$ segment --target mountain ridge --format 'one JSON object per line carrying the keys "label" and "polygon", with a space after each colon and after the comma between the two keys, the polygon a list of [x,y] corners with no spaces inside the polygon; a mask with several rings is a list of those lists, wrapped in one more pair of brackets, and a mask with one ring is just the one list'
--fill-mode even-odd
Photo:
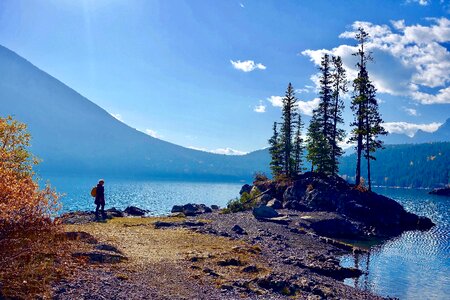
{"label": "mountain ridge", "polygon": [[0,46],[0,67],[8,76],[0,82],[0,116],[14,115],[18,120],[27,123],[33,137],[31,151],[44,160],[40,167],[41,171],[49,173],[112,173],[127,176],[179,176],[235,178],[248,179],[260,167],[252,157],[258,153],[232,157],[187,148],[158,139],[141,132],[114,118],[107,111],[7,48]]}
{"label": "mountain ridge", "polygon": [[445,122],[434,132],[427,132],[420,129],[411,137],[405,134],[391,133],[387,136],[381,139],[387,144],[416,144],[434,142],[450,142],[450,118],[447,118]]}
{"label": "mountain ridge", "polygon": [[[7,74],[0,82],[0,116],[12,115],[18,120],[27,124],[32,135],[31,151],[43,160],[38,169],[40,173],[54,176],[83,175],[92,175],[96,177],[147,178],[161,178],[190,180],[251,181],[255,171],[270,174],[269,164],[270,156],[267,148],[251,152],[245,155],[230,156],[187,148],[152,137],[129,126],[110,115],[107,111],[7,48],[0,46],[0,69]],[[375,156],[381,160],[373,163],[373,178],[375,184],[423,187],[445,184],[447,171],[439,165],[450,164],[446,155],[438,155],[450,152],[450,143],[435,143],[395,145],[387,145],[385,150],[378,151]],[[354,175],[354,153],[341,159],[340,172],[350,178]],[[435,132],[444,136],[450,129],[450,119]],[[420,178],[426,171],[428,175],[426,180]],[[384,179],[384,174],[389,174],[389,182]],[[425,138],[430,137],[424,132]],[[430,161],[430,157],[437,158]]]}

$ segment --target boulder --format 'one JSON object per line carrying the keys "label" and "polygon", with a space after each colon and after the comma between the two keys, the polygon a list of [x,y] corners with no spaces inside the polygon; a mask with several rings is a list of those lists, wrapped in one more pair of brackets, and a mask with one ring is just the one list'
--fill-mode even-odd
{"label": "boulder", "polygon": [[263,218],[259,219],[259,220],[267,222],[271,222],[284,225],[288,225],[291,221],[287,216],[279,216],[277,217],[267,218]]}
{"label": "boulder", "polygon": [[149,211],[141,209],[137,207],[133,206],[128,206],[124,211],[127,215],[134,216],[144,216],[145,214],[149,212]]}
{"label": "boulder", "polygon": [[124,213],[120,210],[119,210],[114,207],[111,208],[106,210],[105,209],[105,214],[106,213],[108,217],[112,218],[117,217],[123,217],[124,215]]}
{"label": "boulder", "polygon": [[214,210],[218,210],[221,208],[217,205],[211,205],[211,209]]}
{"label": "boulder", "polygon": [[181,205],[174,205],[171,210],[171,213],[182,213],[183,211],[183,206]]}
{"label": "boulder", "polygon": [[182,213],[186,216],[193,216],[205,213],[211,213],[212,209],[204,204],[197,204],[187,203],[189,204],[181,205],[174,205],[171,211],[173,213]]}
{"label": "boulder", "polygon": [[247,184],[244,184],[241,188],[241,189],[239,193],[241,196],[244,193],[250,193],[251,189],[252,191],[252,186]]}
{"label": "boulder", "polygon": [[267,205],[267,204],[273,197],[269,194],[264,194],[258,197],[257,198],[257,202],[262,204]]}
{"label": "boulder", "polygon": [[309,208],[305,205],[304,204],[297,201],[290,201],[283,203],[283,208],[288,209],[290,209],[300,211],[310,211],[310,208]]}
{"label": "boulder", "polygon": [[183,209],[182,212],[187,216],[193,216],[199,213],[198,211],[198,207],[196,205],[192,204],[188,203],[190,204],[183,205]]}
{"label": "boulder", "polygon": [[243,228],[236,224],[236,225],[233,226],[232,231],[233,231],[238,234],[243,235],[243,234],[247,234]]}
{"label": "boulder", "polygon": [[315,231],[316,234],[327,237],[334,238],[356,238],[361,236],[362,232],[354,225],[350,221],[338,216],[332,218],[314,219],[316,218],[306,219],[309,224],[309,228]]}
{"label": "boulder", "polygon": [[272,208],[275,209],[281,209],[283,206],[281,202],[282,201],[278,201],[280,200],[274,198],[274,199],[271,200],[267,202],[267,206]]}
{"label": "boulder", "polygon": [[255,218],[258,219],[265,219],[277,217],[279,216],[278,212],[277,212],[271,207],[269,207],[265,205],[261,205],[261,206],[253,208],[253,210],[252,212]]}

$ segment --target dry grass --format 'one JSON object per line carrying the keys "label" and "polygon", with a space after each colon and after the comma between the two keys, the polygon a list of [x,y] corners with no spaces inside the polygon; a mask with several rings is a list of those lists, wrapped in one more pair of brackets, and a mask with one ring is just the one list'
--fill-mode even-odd
{"label": "dry grass", "polygon": [[[173,222],[184,222],[186,218],[155,218],[116,218],[104,223],[91,223],[80,225],[66,225],[58,229],[68,231],[82,231],[92,234],[99,242],[116,246],[129,260],[113,265],[90,265],[81,259],[72,258],[72,252],[90,252],[96,246],[79,240],[69,241],[62,237],[61,231],[55,230],[44,232],[29,232],[26,236],[22,233],[15,238],[11,237],[7,240],[8,247],[2,247],[4,241],[0,241],[0,297],[22,299],[41,298],[49,300],[52,296],[52,286],[63,278],[69,281],[83,275],[88,280],[90,268],[107,268],[112,276],[124,282],[137,283],[157,287],[165,295],[184,295],[187,299],[195,295],[196,290],[192,283],[193,279],[198,284],[222,286],[231,284],[237,279],[248,280],[268,274],[269,270],[261,259],[259,246],[251,246],[241,241],[205,234],[200,234],[184,228],[155,229],[154,223],[158,221]],[[234,258],[239,265],[228,265],[224,263]],[[246,272],[242,270],[250,265],[255,267],[253,272]],[[94,285],[97,279],[91,278]]]}
{"label": "dry grass", "polygon": [[[185,275],[202,282],[205,281],[214,283],[218,286],[232,282],[238,279],[251,279],[257,276],[262,276],[268,273],[269,269],[265,267],[260,255],[261,250],[259,246],[250,246],[244,242],[206,234],[200,234],[184,228],[155,229],[153,224],[157,221],[183,222],[185,218],[117,218],[110,220],[106,223],[92,223],[80,225],[66,225],[66,231],[86,231],[102,242],[114,245],[128,257],[128,262],[121,263],[128,271],[135,272],[143,271],[150,266],[154,267],[153,272],[161,272],[161,274],[154,274],[156,279],[165,283],[171,282],[171,268],[182,262],[188,262],[191,266],[188,270],[184,270]],[[224,266],[220,263],[232,259],[236,259],[240,265]],[[249,265],[255,266],[257,270],[253,273],[241,271]],[[189,283],[189,277],[184,279]],[[209,269],[213,272],[205,272]]]}
{"label": "dry grass", "polygon": [[19,232],[1,240],[0,245],[0,297],[19,299],[42,298],[47,299],[51,297],[51,285],[62,278],[68,276],[73,270],[79,266],[80,262],[73,260],[70,255],[72,249],[79,248],[74,243],[70,243],[63,238],[57,228],[52,228],[48,230],[35,231],[33,230]]}

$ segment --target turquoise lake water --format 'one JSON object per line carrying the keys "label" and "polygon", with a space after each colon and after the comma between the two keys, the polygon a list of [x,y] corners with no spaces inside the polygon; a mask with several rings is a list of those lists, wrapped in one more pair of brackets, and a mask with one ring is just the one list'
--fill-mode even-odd
{"label": "turquoise lake water", "polygon": [[[398,201],[409,211],[429,217],[438,225],[426,232],[413,231],[405,233],[380,245],[372,247],[369,254],[355,256],[349,255],[342,257],[341,262],[343,266],[356,266],[368,273],[355,280],[346,280],[345,283],[363,289],[371,291],[382,296],[398,297],[402,299],[450,299],[450,198],[430,195],[425,190],[395,189],[377,188],[376,192],[383,194]],[[215,204],[223,207],[231,199],[238,195],[242,183],[187,182],[175,181],[150,181],[107,179],[105,184],[106,206],[122,209],[130,205],[134,205],[151,211],[152,215],[158,215],[168,213],[173,205],[177,204],[194,203]],[[96,182],[97,178],[62,178],[50,180],[59,192],[63,192],[67,195],[62,198],[63,206],[63,211],[78,210],[93,210],[94,206],[90,191]]]}
{"label": "turquoise lake water", "polygon": [[408,211],[431,218],[437,225],[427,232],[413,231],[405,232],[399,237],[389,240],[381,245],[372,247],[368,254],[355,256],[351,255],[346,256],[341,259],[341,264],[345,266],[355,266],[368,273],[355,280],[347,279],[345,283],[363,289],[371,291],[379,295],[395,297],[402,299],[450,299],[450,197],[429,195],[427,190],[399,189],[385,189],[379,188],[374,190],[394,199],[403,205]]}

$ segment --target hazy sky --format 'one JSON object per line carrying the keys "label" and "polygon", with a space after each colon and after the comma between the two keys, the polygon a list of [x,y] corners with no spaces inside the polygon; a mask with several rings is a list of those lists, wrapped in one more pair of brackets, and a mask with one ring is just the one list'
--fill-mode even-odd
{"label": "hazy sky", "polygon": [[[326,52],[342,56],[351,80],[355,72],[352,54],[354,50],[353,30],[363,25],[373,38],[368,48],[373,51],[374,63],[368,68],[379,92],[381,111],[390,131],[412,134],[419,128],[432,131],[450,116],[450,2],[438,0],[394,1],[338,1],[188,0],[137,1],[99,0],[86,1],[66,0],[0,0],[0,44],[7,47],[66,84],[134,128],[183,146],[213,150],[229,148],[244,152],[266,147],[271,133],[271,124],[280,119],[279,101],[290,81],[296,88],[304,121],[308,123],[312,108],[316,105],[315,76],[320,56]],[[346,101],[345,119],[347,128],[351,120],[348,97]]]}

